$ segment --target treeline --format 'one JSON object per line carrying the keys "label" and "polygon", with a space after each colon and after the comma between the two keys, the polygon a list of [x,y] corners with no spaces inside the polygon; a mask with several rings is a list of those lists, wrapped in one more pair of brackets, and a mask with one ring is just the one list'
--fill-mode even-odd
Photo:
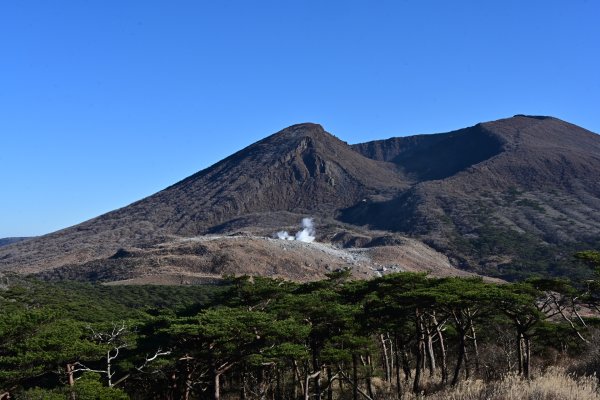
{"label": "treeline", "polygon": [[[495,380],[512,371],[527,379],[539,369],[598,348],[594,338],[600,306],[600,285],[598,279],[574,284],[561,280],[535,279],[520,283],[499,285],[472,278],[430,278],[423,274],[405,273],[388,275],[368,281],[351,281],[349,271],[332,272],[325,280],[303,284],[258,277],[230,277],[222,287],[106,287],[78,284],[51,284],[27,280],[7,281],[0,293],[0,385],[2,398],[33,399],[205,399],[233,398],[248,399],[353,399],[400,398],[407,394],[436,391],[471,378]],[[600,253],[584,252],[577,256],[593,267],[600,267]],[[599,372],[600,360],[593,359],[579,373]]]}

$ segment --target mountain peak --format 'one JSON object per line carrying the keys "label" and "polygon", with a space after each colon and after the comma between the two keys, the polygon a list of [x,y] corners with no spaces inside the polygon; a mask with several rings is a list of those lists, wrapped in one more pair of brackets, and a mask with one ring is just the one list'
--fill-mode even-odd
{"label": "mountain peak", "polygon": [[334,136],[329,133],[319,124],[307,122],[292,125],[281,130],[257,143],[269,142],[277,143],[282,140],[288,141],[298,139],[311,138],[319,141],[334,138]]}
{"label": "mountain peak", "polygon": [[512,117],[514,118],[528,118],[540,120],[555,119],[555,118],[551,116],[533,115],[519,114],[517,114]]}
{"label": "mountain peak", "polygon": [[307,131],[325,132],[324,128],[320,124],[309,122],[303,122],[305,123],[300,123],[292,125],[278,132],[279,133],[292,134],[299,133]]}
{"label": "mountain peak", "polygon": [[[600,149],[600,142],[597,134],[557,118],[549,116],[535,116],[518,114],[510,118],[501,119],[480,124],[483,129],[505,142],[505,148],[537,149],[535,154],[529,156],[540,156],[540,148],[553,149],[553,153],[561,153],[565,151],[585,153],[597,153]],[[549,155],[544,153],[543,157]]]}

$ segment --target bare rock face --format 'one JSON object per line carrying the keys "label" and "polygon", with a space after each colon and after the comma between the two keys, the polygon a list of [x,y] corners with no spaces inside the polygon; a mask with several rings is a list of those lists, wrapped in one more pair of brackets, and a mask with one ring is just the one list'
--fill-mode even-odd
{"label": "bare rock face", "polygon": [[[385,254],[400,254],[407,235],[425,242],[432,257],[422,259],[422,270],[427,270],[427,262],[441,268],[442,264],[483,273],[514,278],[530,272],[565,274],[561,267],[576,249],[600,246],[600,136],[552,117],[517,116],[447,133],[394,138],[349,146],[315,124],[298,124],[282,130],[181,181],[150,197],[67,229],[0,248],[0,269],[47,276],[107,280],[136,279],[151,271],[172,275],[194,273],[215,276],[222,273],[248,272],[284,276],[274,268],[287,262],[295,265],[287,276],[302,280],[311,275],[302,263],[286,259],[284,249],[274,246],[267,257],[252,258],[253,266],[244,265],[241,255],[224,270],[209,270],[207,264],[218,250],[210,248],[209,255],[188,254],[157,266],[156,252],[161,248],[187,249],[180,241],[205,235],[234,236],[258,249],[279,229],[293,229],[304,216],[318,218],[319,241],[346,249],[386,249]],[[317,275],[342,264],[330,260],[314,267]],[[374,271],[378,268],[375,262],[354,267]]]}

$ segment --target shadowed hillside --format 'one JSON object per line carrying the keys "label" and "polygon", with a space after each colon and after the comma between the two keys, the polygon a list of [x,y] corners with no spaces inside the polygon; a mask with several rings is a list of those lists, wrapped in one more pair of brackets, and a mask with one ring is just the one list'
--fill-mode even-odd
{"label": "shadowed hillside", "polygon": [[7,238],[1,238],[0,241],[0,247],[8,245],[19,242],[25,240],[29,239],[29,237],[9,237]]}
{"label": "shadowed hillside", "polygon": [[[347,222],[419,235],[435,247],[454,257],[456,264],[486,273],[520,276],[535,270],[544,273],[569,273],[560,269],[562,264],[568,264],[572,253],[577,250],[600,245],[600,148],[600,136],[584,129],[551,117],[516,116],[512,118],[482,124],[446,134],[393,139],[357,145],[356,149],[371,158],[396,161],[400,167],[424,178],[390,201],[358,205],[344,211],[342,219]],[[426,149],[435,147],[440,150],[427,153]],[[403,149],[402,141],[407,141],[409,149]],[[428,154],[419,158],[414,154]]]}

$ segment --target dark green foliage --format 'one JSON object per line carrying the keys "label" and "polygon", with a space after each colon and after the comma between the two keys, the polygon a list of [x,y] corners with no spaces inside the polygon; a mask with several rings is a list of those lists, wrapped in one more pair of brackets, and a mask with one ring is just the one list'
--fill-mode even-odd
{"label": "dark green foliage", "polygon": [[[582,243],[562,243],[549,246],[543,242],[540,238],[528,233],[524,233],[502,227],[496,224],[489,222],[474,231],[475,237],[468,237],[455,235],[452,240],[452,247],[462,254],[470,254],[479,260],[495,259],[497,255],[502,254],[508,261],[499,264],[493,263],[489,266],[484,262],[480,263],[479,272],[485,275],[497,277],[511,281],[518,281],[537,276],[567,277],[575,281],[587,280],[591,275],[589,269],[583,268],[571,255],[584,249],[588,244]],[[594,246],[597,243],[589,243]]]}
{"label": "dark green foliage", "polygon": [[17,400],[67,400],[73,398],[77,400],[128,400],[130,397],[123,391],[119,389],[105,387],[101,382],[100,375],[93,373],[85,373],[75,384],[72,388],[45,389],[39,388],[30,389],[17,395]]}
{"label": "dark green foliage", "polygon": [[79,321],[91,322],[108,321],[117,321],[121,319],[138,318],[155,309],[162,309],[179,310],[189,307],[207,304],[218,293],[224,289],[218,286],[160,286],[156,285],[138,286],[108,286],[74,282],[64,282],[50,283],[29,279],[19,279],[7,290],[0,293],[0,298],[18,303],[31,308],[43,307],[49,309],[56,309]]}
{"label": "dark green foliage", "polygon": [[[320,281],[302,284],[260,277],[229,277],[221,287],[113,287],[68,283],[53,284],[19,279],[0,294],[0,388],[22,399],[222,398],[342,398],[358,397],[360,393],[373,398],[387,390],[386,397],[400,396],[404,390],[422,391],[424,374],[441,370],[440,387],[474,376],[484,379],[515,370],[528,377],[535,362],[547,365],[558,350],[574,355],[587,349],[585,320],[573,316],[584,300],[593,305],[597,280],[575,285],[565,280],[533,279],[516,284],[496,285],[477,278],[434,278],[414,273],[392,274],[368,281],[353,281],[348,271],[338,271]],[[597,268],[598,253],[588,252],[576,256]],[[383,382],[378,390],[373,382],[376,378]]]}
{"label": "dark green foliage", "polygon": [[582,261],[595,270],[595,274],[594,279],[590,279],[585,282],[585,289],[583,299],[587,302],[589,306],[600,312],[600,251],[589,251],[583,251],[575,254],[575,258]]}
{"label": "dark green foliage", "polygon": [[575,254],[575,258],[576,258],[585,262],[589,265],[593,267],[593,268],[600,269],[600,252],[588,250],[586,251],[579,252]]}
{"label": "dark green foliage", "polygon": [[516,205],[523,207],[529,207],[537,211],[544,213],[546,212],[545,208],[538,202],[534,200],[528,199],[521,199],[516,202]]}

